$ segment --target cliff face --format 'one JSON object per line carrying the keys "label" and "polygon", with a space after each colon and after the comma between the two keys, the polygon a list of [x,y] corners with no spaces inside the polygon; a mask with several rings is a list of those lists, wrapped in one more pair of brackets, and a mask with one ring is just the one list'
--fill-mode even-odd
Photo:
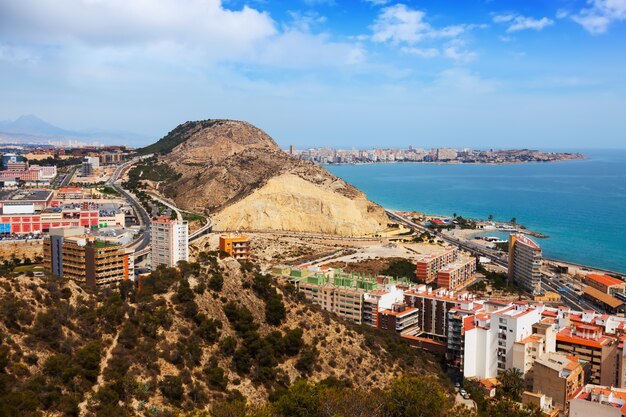
{"label": "cliff face", "polygon": [[284,153],[266,133],[248,123],[236,121],[218,120],[199,122],[186,122],[147,150],[166,152],[160,158],[180,174],[180,178],[160,186],[161,191],[176,202],[181,208],[191,211],[208,213],[214,216],[215,230],[274,230],[361,236],[374,234],[386,227],[387,219],[383,208],[367,200],[363,193],[315,164],[295,159]]}

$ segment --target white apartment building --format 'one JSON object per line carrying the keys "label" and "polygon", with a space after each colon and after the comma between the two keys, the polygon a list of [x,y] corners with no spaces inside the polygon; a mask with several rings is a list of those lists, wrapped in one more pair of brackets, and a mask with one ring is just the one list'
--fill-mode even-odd
{"label": "white apartment building", "polygon": [[152,221],[151,234],[151,266],[154,271],[160,265],[164,265],[168,267],[176,267],[178,262],[182,260],[187,262],[188,258],[188,224],[186,221],[172,220],[166,217],[161,217]]}
{"label": "white apartment building", "polygon": [[532,307],[524,302],[518,302],[504,307],[485,302],[485,312],[464,318],[464,350],[463,373],[466,378],[475,377],[480,379],[497,377],[498,373],[513,367],[513,353],[514,343],[531,335],[533,331],[533,325],[541,320],[540,310]]}

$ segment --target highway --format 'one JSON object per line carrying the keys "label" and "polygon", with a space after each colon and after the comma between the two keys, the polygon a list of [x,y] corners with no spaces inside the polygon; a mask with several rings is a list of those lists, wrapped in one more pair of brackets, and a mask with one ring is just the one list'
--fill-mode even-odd
{"label": "highway", "polygon": [[138,162],[140,158],[135,158],[126,162],[125,162],[118,166],[107,182],[105,183],[112,187],[122,195],[134,208],[143,231],[138,238],[128,246],[132,248],[136,251],[140,251],[148,247],[150,243],[151,229],[150,231],[151,224],[149,215],[134,195],[133,195],[122,188],[119,182],[124,173],[134,164]]}
{"label": "highway", "polygon": [[[487,257],[495,264],[504,268],[508,269],[508,265],[507,261],[493,251],[484,248],[480,248],[458,239],[435,232],[425,227],[408,220],[392,210],[386,210],[389,217],[402,223],[412,229],[430,233],[443,240],[475,255]],[[554,282],[544,278],[542,281],[542,289],[545,291],[551,291],[560,294],[563,302],[573,309],[580,310],[588,309],[596,311],[601,311],[598,306],[592,304],[586,300],[579,297],[571,288],[564,286],[567,290],[563,291],[559,291],[559,287]]]}

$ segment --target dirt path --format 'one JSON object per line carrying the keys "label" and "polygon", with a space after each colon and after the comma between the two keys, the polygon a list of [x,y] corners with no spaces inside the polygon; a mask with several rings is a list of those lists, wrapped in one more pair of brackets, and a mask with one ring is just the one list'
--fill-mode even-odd
{"label": "dirt path", "polygon": [[113,350],[118,346],[118,340],[121,330],[117,332],[109,346],[106,348],[103,356],[100,362],[100,371],[96,383],[94,384],[89,392],[85,393],[83,401],[78,405],[79,411],[79,416],[86,416],[88,412],[87,407],[89,401],[98,390],[104,383],[104,378],[103,371],[107,368],[110,361],[113,355]]}

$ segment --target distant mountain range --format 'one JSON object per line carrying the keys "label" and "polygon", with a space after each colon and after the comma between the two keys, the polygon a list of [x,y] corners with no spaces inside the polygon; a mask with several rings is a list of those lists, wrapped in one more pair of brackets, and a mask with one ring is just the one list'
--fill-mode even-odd
{"label": "distant mountain range", "polygon": [[69,140],[81,142],[135,146],[140,145],[149,141],[149,137],[130,132],[97,130],[89,131],[76,131],[70,130],[56,126],[45,121],[34,115],[24,115],[14,120],[0,121],[0,143],[42,144],[46,144],[50,141],[60,142],[65,142]]}

